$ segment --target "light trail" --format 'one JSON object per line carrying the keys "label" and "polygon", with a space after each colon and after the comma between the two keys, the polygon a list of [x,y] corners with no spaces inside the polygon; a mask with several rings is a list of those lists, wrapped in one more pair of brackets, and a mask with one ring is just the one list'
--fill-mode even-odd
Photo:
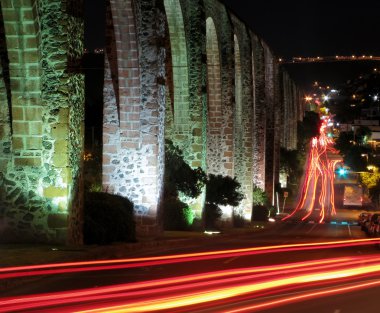
{"label": "light trail", "polygon": [[[355,277],[366,274],[377,275],[380,270],[380,255],[372,255],[364,257],[346,257],[330,259],[306,261],[281,265],[275,265],[219,271],[149,281],[72,291],[5,299],[0,300],[0,312],[16,312],[22,310],[36,310],[53,307],[52,312],[59,307],[59,313],[76,311],[93,312],[142,312],[191,306],[214,301],[235,301],[235,297],[249,295],[257,297],[258,292],[273,290],[276,294],[280,294],[290,286],[312,286],[316,283],[334,281]],[[108,306],[103,301],[111,302]]]}
{"label": "light trail", "polygon": [[252,296],[259,291],[281,288],[287,286],[297,285],[305,287],[316,282],[322,281],[336,283],[341,279],[360,277],[362,275],[378,275],[380,271],[380,266],[377,259],[374,264],[363,266],[349,266],[343,269],[316,272],[312,273],[304,273],[297,275],[285,275],[281,277],[261,280],[252,283],[252,280],[248,283],[233,284],[220,288],[211,288],[206,290],[181,293],[177,293],[172,296],[168,296],[146,299],[136,301],[114,306],[106,306],[87,310],[80,310],[75,312],[85,313],[108,312],[108,313],[149,312],[163,310],[167,310],[182,307],[193,306],[199,304],[212,302],[223,301],[227,299],[232,299],[241,295],[252,294]]}
{"label": "light trail", "polygon": [[[334,141],[327,137],[325,133],[326,125],[326,121],[323,122],[320,128],[320,134],[318,138],[314,137],[311,141],[309,155],[307,159],[306,174],[302,187],[300,197],[294,210],[287,216],[281,220],[285,221],[295,216],[296,213],[303,214],[300,221],[306,221],[311,218],[316,218],[318,223],[323,223],[326,218],[336,215],[334,187],[334,172],[336,164],[342,161],[339,159],[330,160],[327,153],[338,154],[338,151],[333,147]],[[317,209],[320,211],[318,215]]]}
{"label": "light trail", "polygon": [[368,245],[376,244],[380,243],[380,238],[366,238],[364,239],[342,240],[338,241],[291,244],[267,246],[205,252],[197,253],[181,254],[152,257],[94,261],[61,263],[2,268],[0,270],[0,279],[6,279],[19,277],[23,277],[81,272],[107,270],[111,270],[149,266],[171,264],[183,262],[189,262],[241,256],[264,254],[284,252],[303,251],[317,249],[330,249],[355,246]]}
{"label": "light trail", "polygon": [[287,297],[254,305],[246,306],[238,309],[228,310],[222,313],[229,313],[252,312],[257,311],[263,309],[267,309],[275,307],[292,303],[314,299],[326,296],[328,296],[361,290],[380,286],[380,280],[374,280],[376,281],[367,282],[338,288],[330,287],[329,289],[320,291],[303,293],[303,294],[291,297]]}

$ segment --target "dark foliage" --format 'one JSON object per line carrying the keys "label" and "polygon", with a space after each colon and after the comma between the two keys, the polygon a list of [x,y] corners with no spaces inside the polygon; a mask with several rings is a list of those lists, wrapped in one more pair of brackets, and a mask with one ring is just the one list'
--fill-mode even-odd
{"label": "dark foliage", "polygon": [[344,155],[344,163],[351,168],[351,170],[359,172],[368,170],[367,169],[367,159],[361,155],[366,154],[368,154],[369,150],[368,148],[360,146],[355,145],[354,144],[348,152]]}
{"label": "dark foliage", "polygon": [[321,124],[321,121],[318,113],[311,111],[306,111],[302,122],[299,122],[297,126],[298,140],[298,150],[304,150],[306,145],[309,143],[311,138],[319,136],[319,132]]}
{"label": "dark foliage", "polygon": [[252,220],[255,221],[268,221],[269,210],[268,209],[266,206],[258,205],[257,205],[253,207],[252,216]]}
{"label": "dark foliage", "polygon": [[216,221],[222,216],[222,212],[218,205],[211,203],[207,203],[205,204],[204,213],[205,225],[206,229],[212,229],[216,228]]}
{"label": "dark foliage", "polygon": [[113,195],[101,192],[91,192],[86,194],[84,208],[84,244],[109,244],[115,242],[136,242],[134,215],[133,212],[133,204],[126,198],[117,195]]}
{"label": "dark foliage", "polygon": [[192,198],[196,198],[202,192],[202,188],[206,179],[206,175],[201,168],[196,169],[192,169],[184,160],[181,150],[177,147],[169,140],[167,140],[165,146],[165,162],[166,166],[165,171],[165,195],[177,196],[178,192],[182,192],[187,196]]}
{"label": "dark foliage", "polygon": [[239,190],[241,186],[239,182],[234,178],[227,176],[210,174],[207,181],[206,186],[206,203],[209,203],[219,205],[225,205],[238,206],[240,202],[244,196]]}
{"label": "dark foliage", "polygon": [[176,197],[168,197],[164,199],[163,206],[164,225],[164,229],[169,230],[188,230],[192,227],[186,214],[188,209],[186,204],[182,202]]}
{"label": "dark foliage", "polygon": [[[205,216],[205,226],[209,228],[211,227],[215,227],[216,221],[221,217],[222,213],[218,205],[225,205],[238,206],[240,202],[244,196],[239,190],[241,185],[236,179],[228,176],[210,174],[207,181],[206,186],[206,193]],[[238,216],[234,216],[234,222],[236,219],[236,223],[239,223]]]}

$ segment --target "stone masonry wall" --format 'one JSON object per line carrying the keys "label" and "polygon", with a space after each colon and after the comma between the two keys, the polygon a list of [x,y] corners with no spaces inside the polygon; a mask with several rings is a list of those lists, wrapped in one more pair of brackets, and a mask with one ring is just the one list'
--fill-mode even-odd
{"label": "stone masonry wall", "polygon": [[[239,54],[240,70],[235,69],[235,73],[240,74],[240,84],[235,80],[235,111],[240,113],[235,113],[235,125],[234,130],[235,150],[235,158],[234,162],[235,174],[242,187],[242,191],[245,196],[239,208],[238,215],[243,217],[247,220],[251,219],[253,180],[253,117],[253,78],[252,55],[252,48],[250,38],[245,24],[240,21],[236,16],[231,15],[231,18],[239,49]],[[237,109],[238,101],[240,101],[240,106],[239,110]],[[238,98],[236,94],[240,92]],[[235,48],[235,57],[237,56]]]}
{"label": "stone masonry wall", "polygon": [[[75,69],[79,64],[75,60],[79,59],[83,49],[83,22],[80,14],[69,12],[69,1],[52,0],[5,0],[1,2],[9,64],[11,120],[12,131],[11,158],[4,171],[3,190],[5,194],[4,210],[0,216],[2,222],[1,239],[5,241],[81,242],[81,217],[78,211],[81,206],[80,195],[80,180],[82,147],[81,128],[83,121],[84,89],[82,76]],[[69,216],[75,222],[68,223]]]}
{"label": "stone masonry wall", "polygon": [[253,68],[253,75],[254,91],[253,96],[254,100],[253,111],[253,184],[265,191],[265,172],[266,152],[265,154],[266,146],[265,144],[266,140],[266,112],[265,77],[264,49],[259,39],[251,32]]}
{"label": "stone masonry wall", "polygon": [[[267,45],[226,9],[222,3],[216,0],[108,0],[108,34],[104,96],[104,124],[103,187],[105,191],[122,195],[133,201],[140,231],[147,233],[160,226],[159,204],[162,187],[164,134],[184,151],[185,159],[192,167],[201,166],[207,173],[236,176],[241,184],[245,198],[240,208],[235,212],[249,220],[251,213],[252,190],[253,184],[266,190],[273,200],[274,194],[274,184],[278,181],[280,130],[284,121],[280,111],[286,105],[282,103],[279,70],[272,52]],[[224,208],[224,221],[231,222],[233,214],[231,208]]]}

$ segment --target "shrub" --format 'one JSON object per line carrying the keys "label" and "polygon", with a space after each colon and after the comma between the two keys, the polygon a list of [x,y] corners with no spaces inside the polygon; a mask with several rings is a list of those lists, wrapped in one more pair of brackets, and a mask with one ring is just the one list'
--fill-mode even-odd
{"label": "shrub", "polygon": [[206,228],[210,229],[211,228],[215,228],[216,226],[216,222],[222,215],[222,211],[218,206],[218,205],[211,203],[206,203],[204,208],[204,212],[205,224]]}
{"label": "shrub", "polygon": [[260,205],[257,205],[253,206],[252,216],[252,220],[255,221],[267,221],[268,219],[269,212],[267,207]]}
{"label": "shrub", "polygon": [[194,214],[192,210],[188,208],[186,204],[181,201],[176,197],[168,197],[164,199],[163,206],[164,225],[164,229],[169,230],[189,230],[193,222],[194,218]]}
{"label": "shrub", "polygon": [[260,205],[262,206],[267,204],[268,202],[268,197],[265,192],[264,190],[257,186],[253,186],[253,190],[252,195],[253,205]]}
{"label": "shrub", "polygon": [[241,228],[245,226],[245,220],[243,216],[239,215],[234,215],[233,218],[233,226],[239,228]]}
{"label": "shrub", "polygon": [[101,192],[90,192],[85,194],[84,213],[84,244],[109,244],[113,242],[136,242],[135,224],[133,212],[133,203],[126,198],[117,195],[113,195]]}

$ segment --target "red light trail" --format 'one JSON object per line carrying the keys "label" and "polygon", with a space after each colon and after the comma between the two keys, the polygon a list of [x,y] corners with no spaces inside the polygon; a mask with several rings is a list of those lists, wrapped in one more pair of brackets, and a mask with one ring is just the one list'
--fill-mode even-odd
{"label": "red light trail", "polygon": [[[305,287],[314,287],[323,284],[331,284],[336,286],[328,292],[332,293],[343,292],[360,288],[367,288],[380,283],[379,279],[371,284],[357,284],[347,288],[337,288],[336,284],[364,277],[369,278],[378,277],[380,270],[380,256],[376,255],[345,257],[331,259],[307,261],[280,265],[274,265],[257,267],[232,269],[177,277],[118,285],[36,295],[13,298],[0,299],[0,312],[15,312],[29,309],[40,310],[44,308],[44,312],[57,312],[57,306],[60,312],[125,312],[149,312],[184,308],[188,312],[200,305],[216,305],[227,301],[238,304],[237,297],[247,297],[254,299],[268,292],[280,295],[290,288],[299,289],[303,291]],[[322,296],[324,294],[313,291],[300,296],[261,303],[256,309],[266,306],[272,306],[306,299],[312,297]],[[245,310],[252,311],[254,307],[239,308]]]}
{"label": "red light trail", "polygon": [[0,279],[46,275],[65,274],[69,273],[121,269],[170,264],[224,258],[272,253],[300,251],[319,249],[330,249],[356,246],[371,245],[380,243],[380,238],[368,238],[366,239],[361,239],[345,240],[325,242],[303,243],[246,248],[227,250],[212,251],[197,253],[180,254],[152,257],[123,259],[60,263],[0,268]]}
{"label": "red light trail", "polygon": [[324,121],[320,129],[320,136],[312,138],[309,154],[307,161],[306,172],[299,200],[297,205],[293,212],[281,220],[286,220],[292,217],[300,217],[303,222],[309,219],[317,219],[317,223],[323,223],[326,218],[336,215],[334,188],[334,173],[336,164],[343,161],[335,158],[331,160],[328,155],[330,154],[337,155],[338,151],[333,147],[334,143],[332,139],[328,138],[325,133],[326,125],[326,121]]}

